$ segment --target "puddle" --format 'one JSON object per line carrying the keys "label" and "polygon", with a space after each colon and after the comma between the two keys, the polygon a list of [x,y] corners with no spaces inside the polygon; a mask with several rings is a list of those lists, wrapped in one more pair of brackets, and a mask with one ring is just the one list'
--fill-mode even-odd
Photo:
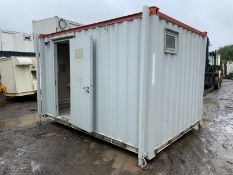
{"label": "puddle", "polygon": [[20,127],[29,126],[34,124],[39,121],[39,118],[34,114],[28,114],[30,115],[26,115],[15,118],[13,118],[5,120],[1,120],[0,123],[0,129],[4,128],[15,127]]}

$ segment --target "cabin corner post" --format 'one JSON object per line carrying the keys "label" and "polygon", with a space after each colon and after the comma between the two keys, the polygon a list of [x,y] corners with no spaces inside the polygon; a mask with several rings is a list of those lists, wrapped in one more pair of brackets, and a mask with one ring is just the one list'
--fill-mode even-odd
{"label": "cabin corner post", "polygon": [[139,166],[144,164],[145,153],[145,127],[146,107],[146,87],[147,81],[146,83],[147,69],[148,56],[149,38],[149,7],[144,5],[143,10],[141,27],[140,46],[140,52],[139,71],[139,95],[138,108],[139,106],[138,115],[138,119],[139,123],[138,130],[139,134],[138,135],[138,164]]}
{"label": "cabin corner post", "polygon": [[45,79],[44,73],[45,75],[45,69],[44,46],[44,38],[40,38],[40,36],[37,43],[39,45],[38,48],[38,54],[37,60],[39,60],[39,65],[37,67],[37,71],[39,71],[39,75],[37,75],[39,79],[37,80],[38,82],[38,87],[37,92],[39,92],[39,99],[37,99],[38,106],[40,106],[40,111],[39,115],[44,116],[45,114],[45,88],[44,90],[45,84]]}
{"label": "cabin corner post", "polygon": [[33,36],[34,40],[34,46],[36,58],[36,67],[37,89],[37,107],[38,115],[41,116],[42,112],[41,95],[41,70],[40,66],[41,68],[40,52],[40,42],[39,35],[34,34]]}

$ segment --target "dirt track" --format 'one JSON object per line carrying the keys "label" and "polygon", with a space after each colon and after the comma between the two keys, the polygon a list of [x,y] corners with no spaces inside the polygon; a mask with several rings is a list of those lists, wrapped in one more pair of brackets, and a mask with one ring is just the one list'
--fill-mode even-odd
{"label": "dirt track", "polygon": [[204,124],[200,131],[193,130],[180,139],[163,151],[153,160],[148,163],[148,169],[145,171],[140,171],[136,166],[137,160],[136,155],[89,136],[77,131],[47,120],[43,120],[40,125],[36,116],[36,102],[31,99],[19,99],[16,101],[11,101],[5,106],[0,108],[0,174],[13,175],[22,175],[41,174],[56,175],[97,174],[101,175],[106,174],[157,174],[161,175],[172,174],[217,174],[233,174],[233,81],[225,80],[222,87],[219,91],[214,91],[204,97]]}

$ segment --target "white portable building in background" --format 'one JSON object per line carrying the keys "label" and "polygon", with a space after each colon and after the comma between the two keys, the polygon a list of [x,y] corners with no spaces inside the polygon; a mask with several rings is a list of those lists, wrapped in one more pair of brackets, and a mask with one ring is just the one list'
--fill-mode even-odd
{"label": "white portable building in background", "polygon": [[36,70],[36,58],[34,57],[11,57],[5,58],[7,57],[1,57],[0,60],[0,72],[1,82],[5,87],[6,85],[6,96],[20,96],[31,95],[35,94],[37,89]]}
{"label": "white portable building in background", "polygon": [[157,7],[144,7],[143,13],[139,13],[89,25],[79,27],[69,30],[41,36],[36,39],[37,46],[36,50],[38,58],[38,107],[38,113],[74,128],[78,129],[138,154],[139,164],[143,164],[144,158],[151,159],[160,151],[175,140],[187,132],[201,121],[202,117],[205,59],[206,55],[207,33],[199,31],[160,12]]}
{"label": "white portable building in background", "polygon": [[233,75],[233,62],[231,61],[226,61],[225,63],[221,65],[222,67],[223,73],[223,77],[226,78],[232,78],[232,75],[229,75],[232,73]]}
{"label": "white portable building in background", "polygon": [[17,32],[5,30],[0,29],[0,52],[17,52],[30,53],[34,53],[34,46],[33,35],[24,33]]}
{"label": "white portable building in background", "polygon": [[61,31],[66,30],[77,27],[81,26],[82,24],[68,20],[61,18],[57,16],[54,16],[54,17],[38,20],[33,20],[32,22],[33,34],[46,34],[53,33]]}
{"label": "white portable building in background", "polygon": [[7,30],[0,30],[0,69],[1,83],[6,86],[7,90],[6,96],[19,96],[30,95],[35,94],[37,88],[36,75],[36,62],[34,48],[34,44],[33,35],[24,33],[11,31]]}
{"label": "white portable building in background", "polygon": [[226,74],[228,77],[230,73],[233,73],[233,62],[228,61],[226,64]]}

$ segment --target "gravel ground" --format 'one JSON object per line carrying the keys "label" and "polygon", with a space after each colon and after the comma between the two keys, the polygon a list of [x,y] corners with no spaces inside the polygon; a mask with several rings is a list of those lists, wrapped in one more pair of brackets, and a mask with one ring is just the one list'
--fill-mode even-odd
{"label": "gravel ground", "polygon": [[229,80],[223,80],[222,88],[217,91],[213,91],[204,97],[204,102],[203,125],[200,131],[193,130],[164,150],[154,159],[148,162],[148,166],[146,170],[140,171],[136,165],[138,157],[134,154],[82,133],[59,124],[45,119],[40,120],[36,115],[36,101],[32,98],[26,98],[11,99],[4,107],[0,107],[0,175],[31,175],[36,174],[53,175],[100,174],[98,175],[109,174],[156,174],[161,175],[176,174],[217,174],[233,174],[233,81]]}
{"label": "gravel ground", "polygon": [[2,107],[0,107],[0,120],[4,120],[14,118],[20,117],[21,116],[35,113],[37,110],[36,97],[34,96],[28,96],[26,97],[22,97],[12,98],[8,99],[8,101],[6,105]]}

